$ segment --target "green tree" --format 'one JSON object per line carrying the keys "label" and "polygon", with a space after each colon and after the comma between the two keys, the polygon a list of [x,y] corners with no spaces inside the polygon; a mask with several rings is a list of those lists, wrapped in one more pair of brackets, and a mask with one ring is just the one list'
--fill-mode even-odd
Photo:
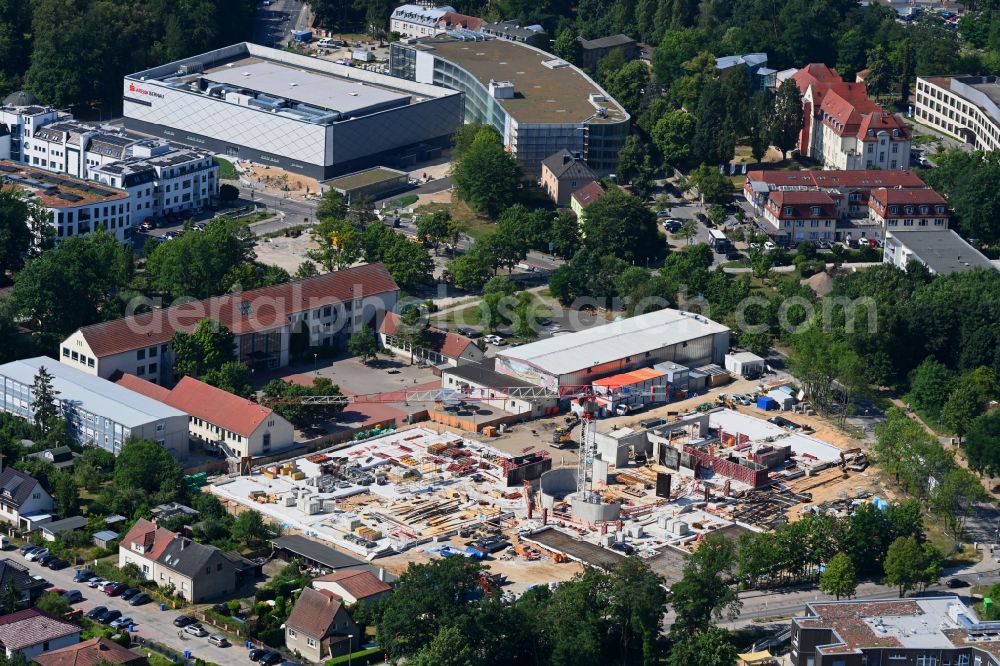
{"label": "green tree", "polygon": [[63,239],[56,247],[29,261],[15,277],[14,287],[9,297],[11,313],[37,330],[63,337],[83,326],[121,315],[119,296],[131,279],[129,258],[123,247],[115,238],[104,232],[95,232],[84,236]]}
{"label": "green tree", "polygon": [[322,221],[343,219],[347,213],[347,204],[342,194],[336,191],[331,188],[326,190],[323,194],[322,198],[316,207],[316,216],[318,220]]}
{"label": "green tree", "polygon": [[984,411],[990,399],[997,394],[997,384],[996,373],[990,368],[982,367],[960,376],[955,382],[953,390],[941,410],[941,419],[945,426],[960,437],[964,436],[972,422]]}
{"label": "green tree", "polygon": [[303,404],[300,399],[311,396],[321,396],[335,398],[342,395],[338,386],[327,377],[315,377],[311,387],[278,379],[272,380],[262,388],[262,401],[295,426],[300,427],[314,420],[332,418],[344,409],[346,402],[331,401],[323,403]]}
{"label": "green tree", "polygon": [[416,666],[472,666],[476,665],[475,656],[475,651],[458,627],[443,627],[432,639],[428,644],[406,661]]}
{"label": "green tree", "polygon": [[379,350],[379,346],[372,331],[366,328],[360,328],[352,334],[348,342],[348,351],[354,356],[360,358],[363,364],[367,364],[369,359],[374,360],[377,356]]}
{"label": "green tree", "polygon": [[868,71],[864,78],[864,82],[870,95],[875,98],[887,94],[890,90],[893,72],[887,51],[882,45],[877,45],[867,51],[867,67]]}
{"label": "green tree", "polygon": [[618,188],[612,188],[588,207],[582,226],[585,247],[600,256],[611,255],[629,262],[659,261],[665,256],[667,248],[657,229],[655,215],[637,198],[627,194]]}
{"label": "green tree", "polygon": [[899,596],[902,597],[911,589],[936,582],[941,573],[941,556],[929,543],[922,544],[912,537],[899,537],[889,546],[884,563],[886,584],[898,586]]}
{"label": "green tree", "polygon": [[737,651],[729,631],[715,626],[709,626],[702,631],[681,636],[674,644],[671,650],[669,662],[672,666],[734,666],[737,662]]}
{"label": "green tree", "polygon": [[787,78],[779,87],[775,97],[771,117],[771,141],[782,153],[783,160],[787,158],[787,153],[797,145],[803,122],[803,110],[800,93],[796,81]]}
{"label": "green tree", "polygon": [[62,415],[58,401],[59,392],[54,389],[53,384],[54,376],[43,366],[39,367],[32,384],[31,389],[32,401],[31,406],[35,425],[44,433],[48,431],[53,421]]}
{"label": "green tree", "polygon": [[568,28],[564,28],[558,34],[553,44],[553,53],[557,56],[573,64],[578,64],[580,59],[581,45],[572,31]]}
{"label": "green tree", "polygon": [[1000,151],[985,152],[977,151],[969,153],[956,149],[945,151],[934,156],[935,168],[923,174],[928,183],[947,198],[949,205],[954,211],[958,227],[964,235],[981,239],[988,242],[1000,241],[1000,200],[994,196],[995,184],[1000,178]]}
{"label": "green tree", "polygon": [[987,475],[994,476],[1000,475],[1000,411],[994,410],[987,414],[979,417],[973,421],[966,436],[965,451],[968,458],[970,468]]}
{"label": "green tree", "polygon": [[650,67],[641,60],[634,60],[625,64],[607,77],[606,86],[608,91],[629,113],[634,115],[639,112],[645,94],[651,84]]}
{"label": "green tree", "polygon": [[247,510],[240,513],[232,525],[231,532],[233,539],[239,543],[244,544],[252,549],[262,547],[268,540],[277,536],[277,530],[269,524],[265,522],[260,512],[253,510]]}
{"label": "green tree", "polygon": [[20,596],[11,582],[7,582],[0,593],[0,609],[5,616],[16,611],[20,603]]}
{"label": "green tree", "polygon": [[855,569],[851,557],[844,553],[837,553],[826,566],[820,577],[820,590],[828,594],[834,594],[838,601],[842,596],[849,597],[854,595],[857,585]]}
{"label": "green tree", "polygon": [[757,94],[751,99],[748,112],[748,131],[751,154],[755,162],[759,163],[766,154],[771,142],[770,121],[771,104],[769,97],[766,93],[762,92]]}
{"label": "green tree", "polygon": [[241,397],[248,398],[253,394],[252,373],[247,365],[238,361],[227,361],[215,368],[210,368],[203,371],[200,376],[201,381],[220,389]]}
{"label": "green tree", "polygon": [[293,277],[296,280],[303,280],[318,276],[319,272],[314,262],[310,260],[302,262],[297,269]]}
{"label": "green tree", "polygon": [[580,230],[580,223],[572,213],[562,212],[552,219],[552,228],[550,234],[553,250],[560,256],[567,258],[573,255],[581,245]]}
{"label": "green tree", "polygon": [[157,503],[169,501],[182,496],[183,482],[183,467],[162,445],[154,441],[130,438],[124,443],[116,460],[113,481],[116,492],[138,491]]}
{"label": "green tree", "polygon": [[240,194],[239,189],[235,186],[228,183],[220,184],[218,197],[221,203],[228,204],[234,202],[239,198]]}
{"label": "green tree", "polygon": [[51,592],[45,592],[35,601],[35,608],[42,612],[57,618],[63,617],[73,610],[68,601],[59,594]]}
{"label": "green tree", "polygon": [[185,296],[196,298],[206,298],[230,291],[235,286],[251,288],[257,285],[239,285],[239,278],[243,276],[237,269],[254,261],[256,257],[253,251],[253,235],[244,222],[223,218],[211,220],[202,233],[189,233],[170,241],[157,244],[148,253],[146,268],[150,285],[157,290],[168,292],[176,297]]}
{"label": "green tree", "polygon": [[677,617],[671,629],[671,635],[678,638],[698,632],[725,614],[734,616],[742,605],[730,576],[736,562],[734,542],[721,537],[710,537],[703,542],[684,565],[682,578],[671,587],[670,601]]}
{"label": "green tree", "polygon": [[495,219],[514,202],[518,185],[521,179],[521,169],[513,155],[505,151],[500,138],[492,129],[480,131],[461,157],[453,166],[453,177],[458,195],[477,213]]}
{"label": "green tree", "polygon": [[654,144],[660,152],[667,164],[676,165],[684,162],[691,154],[691,141],[695,126],[695,120],[686,112],[682,110],[674,110],[661,117],[654,126],[651,133]]}
{"label": "green tree", "polygon": [[422,242],[433,242],[435,246],[451,237],[451,214],[446,210],[441,210],[427,215],[422,215],[418,220],[416,226],[418,237]]}
{"label": "green tree", "polygon": [[733,187],[732,182],[716,168],[703,164],[692,172],[690,176],[691,184],[698,189],[705,203],[729,203]]}
{"label": "green tree", "polygon": [[457,128],[452,138],[452,143],[453,147],[452,156],[453,162],[460,162],[479,134],[483,132],[495,132],[491,125],[471,123],[463,125]]}
{"label": "green tree", "polygon": [[0,186],[0,280],[8,273],[13,273],[22,268],[28,258],[37,254],[39,250],[48,248],[51,244],[50,234],[45,233],[51,230],[46,221],[47,212],[37,204],[27,199],[18,188]]}
{"label": "green tree", "polygon": [[729,163],[734,158],[736,139],[734,129],[729,120],[728,102],[725,95],[722,83],[713,79],[705,85],[696,104],[694,113],[695,121],[694,131],[691,141],[693,154],[696,159],[704,163],[716,165]]}
{"label": "green tree", "polygon": [[204,319],[197,324],[191,333],[176,331],[171,338],[171,347],[174,353],[174,369],[178,374],[199,377],[208,371],[220,369],[224,364],[234,361],[234,337],[231,331],[220,323],[212,319]]}
{"label": "green tree", "polygon": [[987,500],[989,496],[977,475],[962,467],[954,466],[947,472],[934,489],[931,496],[931,504],[936,514],[941,518],[948,533],[957,540],[963,537],[967,519],[975,512],[977,503]]}
{"label": "green tree", "polygon": [[916,406],[933,417],[938,417],[950,393],[955,377],[954,373],[946,366],[931,356],[925,359],[910,375],[910,395]]}
{"label": "green tree", "polygon": [[79,511],[79,490],[73,475],[63,472],[58,472],[49,479],[52,489],[52,496],[59,514],[64,517],[69,517],[75,514]]}
{"label": "green tree", "polygon": [[466,291],[474,292],[482,288],[493,272],[490,256],[477,243],[466,253],[452,260],[447,269],[447,277],[455,286]]}

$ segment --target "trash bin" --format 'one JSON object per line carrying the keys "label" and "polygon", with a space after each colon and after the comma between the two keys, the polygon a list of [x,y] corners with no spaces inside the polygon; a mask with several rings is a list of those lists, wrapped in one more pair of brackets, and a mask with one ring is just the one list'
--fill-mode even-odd
{"label": "trash bin", "polygon": [[161,611],[165,611],[166,609],[166,605],[165,603],[161,603],[160,605],[160,609]]}

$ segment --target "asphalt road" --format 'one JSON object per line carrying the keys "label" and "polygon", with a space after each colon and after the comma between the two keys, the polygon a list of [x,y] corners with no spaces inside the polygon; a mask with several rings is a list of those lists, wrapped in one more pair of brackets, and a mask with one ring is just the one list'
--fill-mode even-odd
{"label": "asphalt road", "polygon": [[[221,648],[208,643],[206,639],[185,634],[172,624],[173,620],[184,612],[171,610],[161,611],[156,603],[150,603],[134,607],[117,597],[109,597],[102,592],[73,581],[75,568],[67,568],[60,571],[54,571],[25,560],[17,550],[4,553],[8,558],[27,567],[33,575],[41,575],[56,587],[66,590],[80,590],[84,596],[84,601],[73,606],[86,612],[99,605],[118,610],[137,621],[134,635],[160,643],[181,652],[191,651],[194,657],[219,664],[250,663],[243,645]],[[205,629],[214,633],[209,624]]]}
{"label": "asphalt road", "polygon": [[261,5],[258,9],[254,27],[253,42],[281,49],[291,39],[291,31],[304,29],[308,26],[309,14],[307,4],[301,0],[275,0],[266,6]]}

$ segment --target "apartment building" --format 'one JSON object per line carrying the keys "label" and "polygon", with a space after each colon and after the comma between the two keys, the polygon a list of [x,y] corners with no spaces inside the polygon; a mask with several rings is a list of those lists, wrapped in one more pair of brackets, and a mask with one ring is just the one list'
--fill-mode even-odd
{"label": "apartment building", "polygon": [[1000,150],[1000,76],[924,76],[917,78],[915,97],[916,101],[914,113],[917,120],[943,133],[963,141],[979,150],[988,151]]}
{"label": "apartment building", "polygon": [[206,206],[218,195],[219,183],[219,168],[210,153],[153,141],[146,141],[132,146],[127,157],[114,162],[90,168],[88,174],[95,180],[128,192],[133,202],[133,224],[139,224],[143,218],[160,216],[179,212],[200,210]]}
{"label": "apartment building", "polygon": [[186,303],[80,328],[60,344],[60,359],[62,363],[92,375],[108,379],[117,372],[132,374],[159,385],[173,385],[179,378],[174,375],[170,340],[176,331],[190,332],[204,319],[216,320],[235,334],[235,358],[255,369],[273,369],[289,364],[290,341],[293,331],[308,331],[310,346],[343,346],[354,331],[363,325],[377,329],[386,313],[395,309],[400,290],[383,264],[367,264],[303,280]]}
{"label": "apartment building", "polygon": [[[24,161],[24,155],[30,151],[30,140],[35,130],[47,124],[64,119],[71,119],[73,116],[42,105],[30,92],[18,91],[7,95],[0,106],[0,160]],[[23,146],[26,139],[28,143],[28,150]]]}
{"label": "apartment building", "polygon": [[842,219],[866,218],[870,215],[868,204],[870,193],[876,189],[926,189],[927,185],[913,171],[854,170],[790,171],[750,170],[742,187],[744,196],[759,215],[763,215],[765,206],[772,193],[779,191],[800,191],[813,190],[827,192],[836,204],[838,217]]}
{"label": "apartment building", "polygon": [[806,603],[806,614],[792,619],[790,663],[794,666],[857,666],[891,664],[914,666],[1000,666],[1000,622],[979,620],[975,613],[957,595],[903,599],[826,601]]}
{"label": "apartment building", "polygon": [[947,275],[979,269],[1000,269],[1000,263],[994,263],[950,229],[922,231],[889,230],[885,237],[883,263],[890,264],[904,270],[913,262],[923,265],[934,275]]}
{"label": "apartment building", "polygon": [[811,63],[790,77],[797,83],[802,97],[804,119],[799,144],[799,152],[816,160],[829,169],[901,169],[909,166],[911,140],[910,134],[902,119],[889,113],[869,98],[864,83],[845,83],[836,70],[819,63]]}
{"label": "apartment building", "polygon": [[832,242],[836,238],[837,218],[836,204],[828,193],[821,191],[788,191],[780,190],[771,193],[763,210],[763,218],[769,226],[768,233],[777,241],[783,243],[810,241],[825,241]]}
{"label": "apartment building", "polygon": [[70,436],[78,443],[85,446],[98,446],[117,455],[128,438],[146,439],[158,442],[179,459],[186,458],[188,451],[188,415],[182,412],[82,370],[46,357],[38,357],[11,362],[0,366],[0,410],[29,420],[33,419],[33,407],[34,395],[31,387],[42,366],[53,376],[52,383],[59,409],[68,422]]}
{"label": "apartment building", "polygon": [[294,428],[289,422],[268,407],[212,386],[186,375],[171,390],[130,374],[121,374],[114,377],[115,383],[190,415],[189,432],[191,438],[232,458],[264,456],[294,445]]}
{"label": "apartment building", "polygon": [[106,231],[121,242],[132,238],[133,199],[128,192],[67,176],[57,175],[41,168],[28,166],[10,161],[0,161],[0,185],[12,186],[27,194],[30,200],[39,205],[47,212],[49,226],[53,227],[55,242],[71,237],[84,235],[101,230]]}
{"label": "apartment building", "polygon": [[881,228],[881,238],[885,238],[885,232],[894,230],[907,231],[938,230],[947,229],[950,215],[946,200],[932,189],[877,189],[872,191],[869,200],[870,220]]}
{"label": "apartment building", "polygon": [[582,158],[574,155],[567,150],[563,149],[542,161],[540,184],[542,189],[558,206],[565,207],[571,204],[571,195],[586,184],[595,181],[595,175]]}
{"label": "apartment building", "polygon": [[457,12],[454,8],[449,6],[435,7],[428,7],[411,4],[404,4],[394,9],[390,17],[389,26],[390,32],[397,33],[403,37],[416,38],[436,35],[443,30],[437,26],[447,14]]}

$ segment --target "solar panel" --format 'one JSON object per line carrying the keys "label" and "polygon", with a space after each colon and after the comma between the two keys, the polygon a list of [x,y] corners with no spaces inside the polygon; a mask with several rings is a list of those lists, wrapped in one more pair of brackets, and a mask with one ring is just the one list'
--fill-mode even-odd
{"label": "solar panel", "polygon": [[17,168],[13,166],[7,165],[0,165],[0,171],[7,172],[13,172],[17,171]]}
{"label": "solar panel", "polygon": [[83,200],[83,197],[73,194],[65,193],[61,193],[56,196],[61,199],[71,202],[75,202]]}

